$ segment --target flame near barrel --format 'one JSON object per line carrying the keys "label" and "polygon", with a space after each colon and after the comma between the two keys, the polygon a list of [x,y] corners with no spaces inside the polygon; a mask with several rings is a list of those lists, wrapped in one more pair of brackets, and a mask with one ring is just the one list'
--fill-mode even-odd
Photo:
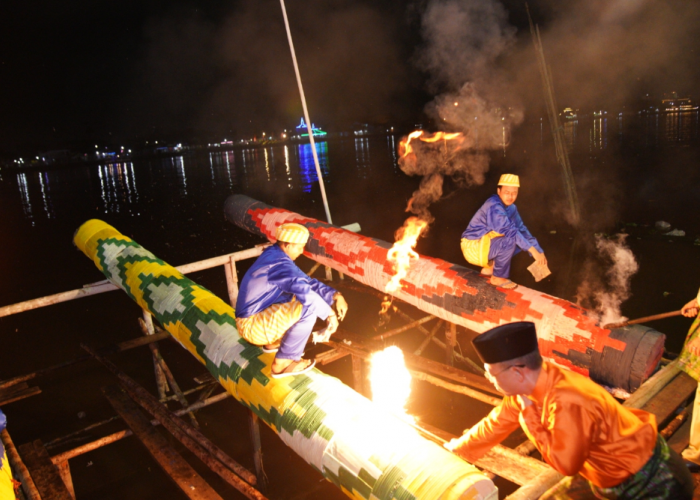
{"label": "flame near barrel", "polygon": [[274,356],[242,339],[235,328],[235,314],[233,308],[207,290],[198,285],[133,241],[102,221],[90,220],[80,227],[73,238],[76,246],[92,260],[111,282],[123,290],[140,306],[151,313],[177,341],[200,361],[229,393],[275,431],[283,441],[308,463],[351,498],[385,500],[423,500],[454,499],[497,500],[498,491],[493,482],[475,468],[434,443],[423,438],[411,427],[378,407],[336,379],[315,369],[303,375],[278,379],[271,379],[270,369]]}
{"label": "flame near barrel", "polygon": [[[638,325],[610,330],[601,327],[586,310],[566,300],[545,294],[520,285],[513,291],[492,286],[488,280],[475,271],[438,259],[419,255],[414,259],[395,296],[428,313],[480,333],[499,325],[516,321],[531,321],[536,324],[542,356],[609,386],[634,391],[652,374],[663,353],[665,335],[653,329]],[[393,265],[386,257],[392,245],[384,241],[356,234],[338,227],[260,202],[243,195],[232,195],[226,200],[225,213],[228,220],[242,228],[273,240],[277,226],[285,222],[304,224],[311,231],[304,255],[383,292],[394,275]]]}

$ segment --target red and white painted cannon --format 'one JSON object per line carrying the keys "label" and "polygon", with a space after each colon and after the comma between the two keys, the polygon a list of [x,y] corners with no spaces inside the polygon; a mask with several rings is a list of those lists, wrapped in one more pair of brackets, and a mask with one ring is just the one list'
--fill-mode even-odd
{"label": "red and white painted cannon", "polygon": [[[531,321],[536,324],[541,352],[544,357],[585,375],[600,383],[633,392],[651,375],[663,354],[665,335],[653,329],[638,325],[615,329],[603,329],[586,310],[568,301],[521,286],[514,290],[506,290],[493,286],[476,271],[435,258],[420,255],[411,265],[399,291],[392,295],[428,313],[480,333],[498,325],[516,321]],[[277,226],[285,222],[294,222],[306,225],[311,235],[305,250],[305,256],[347,275],[362,283],[383,291],[394,273],[391,262],[387,261],[387,253],[392,245],[384,241],[360,235],[329,224],[259,202],[243,195],[232,195],[226,200],[225,213],[228,220],[242,228],[273,240]]]}

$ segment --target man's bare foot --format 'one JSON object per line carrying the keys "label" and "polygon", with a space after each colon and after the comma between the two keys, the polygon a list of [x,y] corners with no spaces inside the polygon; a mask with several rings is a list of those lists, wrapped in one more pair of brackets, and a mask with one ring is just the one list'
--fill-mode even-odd
{"label": "man's bare foot", "polygon": [[492,276],[493,274],[493,268],[492,266],[490,267],[483,267],[481,271],[481,274],[487,276]]}

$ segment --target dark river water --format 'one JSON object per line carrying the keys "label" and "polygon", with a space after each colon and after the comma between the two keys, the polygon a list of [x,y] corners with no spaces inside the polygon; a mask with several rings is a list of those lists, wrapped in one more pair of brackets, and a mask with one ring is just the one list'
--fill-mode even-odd
{"label": "dark river water", "polygon": [[[530,121],[514,131],[508,147],[491,153],[491,166],[483,186],[460,186],[446,179],[443,198],[430,208],[436,220],[417,248],[420,253],[463,264],[458,239],[475,211],[494,190],[501,172],[520,174],[522,187],[517,203],[523,219],[545,250],[553,275],[537,284],[526,270],[530,257],[515,257],[511,279],[527,286],[574,301],[582,282],[596,280],[604,284],[610,263],[595,254],[595,236],[628,233],[626,241],[640,268],[631,278],[630,297],[622,303],[622,314],[631,318],[676,310],[696,294],[700,283],[700,140],[698,112],[641,116],[602,116],[563,124],[581,206],[582,224],[578,230],[568,224],[564,186],[546,121]],[[243,193],[267,203],[321,219],[325,217],[309,145],[288,144],[121,163],[41,170],[0,170],[0,306],[73,289],[104,279],[93,263],[72,246],[72,234],[81,224],[92,217],[104,220],[169,263],[178,265],[254,246],[262,241],[224,221],[223,201],[232,193]],[[317,146],[334,224],[360,223],[363,234],[389,241],[406,216],[405,207],[420,179],[406,176],[396,163],[400,135],[375,135],[367,137],[346,137],[320,142]],[[139,309],[123,292],[112,292],[0,319],[0,380],[22,374],[80,355],[80,342],[100,346],[137,337]],[[101,367],[89,361],[36,381],[43,394],[5,406],[10,431],[17,445],[36,439],[48,441],[114,414],[99,389],[116,381]],[[184,498],[135,439],[130,438],[70,461],[78,499]],[[267,429],[263,429],[263,446],[272,499],[346,498],[287,448]],[[476,422],[489,408],[417,383],[408,411],[455,434]],[[199,412],[204,432],[243,465],[253,467],[245,411],[231,399]],[[191,356],[172,341],[162,345],[164,356],[185,389],[194,386],[193,377],[205,371]],[[112,357],[121,368],[154,391],[149,349],[140,348]],[[351,294],[347,329],[358,332],[376,323],[377,300]],[[678,353],[690,320],[676,318],[649,324],[667,334],[667,351]],[[197,273],[191,277],[222,297],[227,297],[222,268]],[[350,362],[345,359],[323,369],[351,384]],[[243,497],[198,465],[197,469],[227,498]],[[665,221],[686,236],[666,236],[654,228],[657,221]],[[117,430],[118,426],[92,432],[90,440]],[[302,257],[299,265],[308,270],[312,263]],[[513,487],[501,483],[504,493]],[[469,339],[460,339],[466,350]]]}

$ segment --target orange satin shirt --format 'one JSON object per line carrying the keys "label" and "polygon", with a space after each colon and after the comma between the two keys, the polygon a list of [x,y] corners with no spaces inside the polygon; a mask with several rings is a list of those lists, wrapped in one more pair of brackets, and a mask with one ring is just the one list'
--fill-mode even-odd
{"label": "orange satin shirt", "polygon": [[614,487],[639,471],[652,455],[656,444],[657,434],[655,416],[644,411],[623,407],[609,393],[589,379],[581,375],[545,362],[535,388],[529,397],[534,403],[521,411],[517,397],[505,397],[502,404],[493,409],[490,414],[465,433],[455,451],[472,463],[504,439],[520,425],[542,455],[545,462],[564,475],[572,476],[578,473],[598,487]]}

